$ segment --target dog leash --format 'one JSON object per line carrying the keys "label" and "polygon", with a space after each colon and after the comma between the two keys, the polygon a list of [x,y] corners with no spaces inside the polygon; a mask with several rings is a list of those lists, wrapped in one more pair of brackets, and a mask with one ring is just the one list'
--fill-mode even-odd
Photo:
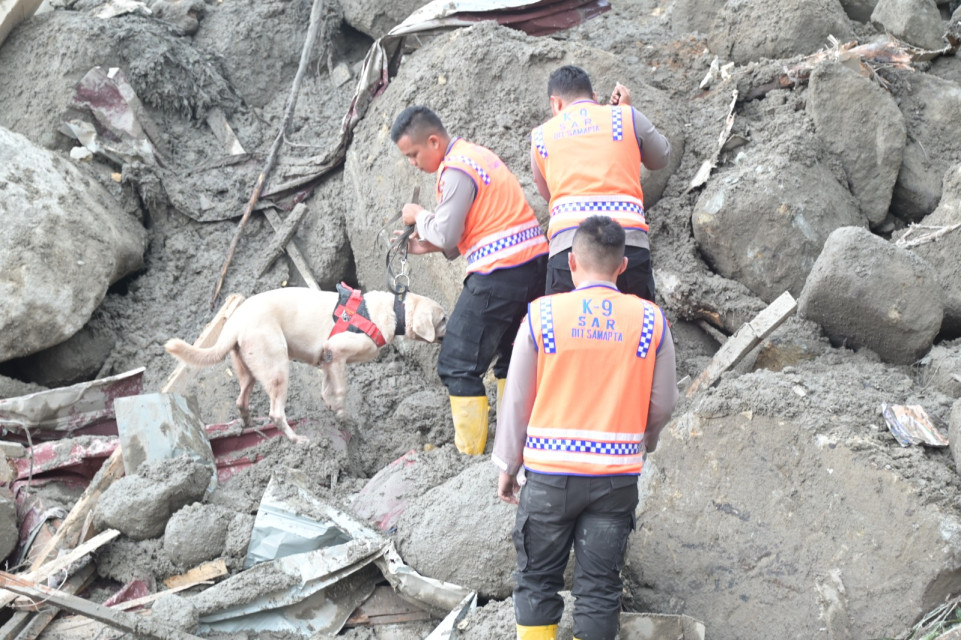
{"label": "dog leash", "polygon": [[[394,240],[387,239],[388,247],[386,255],[386,263],[387,287],[401,303],[410,289],[410,276],[408,260],[408,243],[417,226],[408,224],[402,233]],[[379,235],[388,233],[387,229],[402,217],[402,211],[389,220]],[[411,201],[416,202],[419,198],[420,186],[415,186]],[[394,264],[399,258],[400,268],[395,273]]]}

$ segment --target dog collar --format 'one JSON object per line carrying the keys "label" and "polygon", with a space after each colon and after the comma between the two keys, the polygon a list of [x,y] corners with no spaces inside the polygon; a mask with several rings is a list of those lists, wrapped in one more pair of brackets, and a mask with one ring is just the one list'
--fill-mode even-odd
{"label": "dog collar", "polygon": [[339,296],[338,303],[333,313],[334,325],[329,335],[333,336],[346,331],[365,334],[372,339],[378,348],[385,346],[386,341],[380,331],[369,318],[367,307],[360,290],[349,287],[344,283],[336,285]]}
{"label": "dog collar", "polygon": [[394,301],[395,325],[395,336],[402,336],[406,334],[406,317],[405,302],[403,296],[395,296]]}

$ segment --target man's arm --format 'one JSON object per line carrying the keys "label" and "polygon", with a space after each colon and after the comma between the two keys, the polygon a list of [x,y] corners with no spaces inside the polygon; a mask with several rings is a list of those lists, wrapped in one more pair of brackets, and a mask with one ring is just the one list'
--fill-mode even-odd
{"label": "man's arm", "polygon": [[476,197],[476,187],[472,179],[464,172],[454,169],[446,169],[441,176],[441,201],[434,212],[412,204],[404,205],[403,216],[405,224],[416,223],[418,238],[440,249],[450,260],[460,255],[456,248],[464,232],[467,216]]}
{"label": "man's arm", "polygon": [[515,340],[505,386],[505,392],[497,417],[497,425],[492,460],[501,471],[512,478],[516,476],[523,463],[523,451],[527,435],[527,429],[536,393],[537,353],[527,317],[522,322]]}
{"label": "man's arm", "polygon": [[644,443],[647,452],[652,452],[656,450],[660,434],[663,429],[669,421],[678,399],[678,393],[676,377],[676,358],[672,334],[665,320],[665,327],[656,356],[647,425],[645,430]]}
{"label": "man's arm", "polygon": [[669,140],[657,130],[649,119],[636,109],[632,107],[635,131],[639,147],[641,148],[643,165],[650,170],[657,170],[667,166],[671,153],[671,146]]}
{"label": "man's arm", "polygon": [[545,201],[550,202],[551,195],[545,179],[535,159],[535,151],[532,145],[530,156],[531,172],[532,170],[533,179],[538,191]]}

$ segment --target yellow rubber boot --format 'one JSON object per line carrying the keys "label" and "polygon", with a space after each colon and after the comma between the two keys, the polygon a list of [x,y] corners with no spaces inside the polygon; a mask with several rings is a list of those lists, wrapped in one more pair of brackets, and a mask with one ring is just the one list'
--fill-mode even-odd
{"label": "yellow rubber boot", "polygon": [[554,624],[555,625],[529,626],[516,625],[518,640],[556,640],[557,631],[558,625]]}
{"label": "yellow rubber boot", "polygon": [[496,378],[497,396],[497,403],[496,405],[498,420],[500,416],[502,403],[504,396],[506,384],[506,378]]}
{"label": "yellow rubber boot", "polygon": [[454,396],[450,397],[452,415],[455,431],[455,444],[459,452],[470,455],[480,455],[484,453],[486,445],[488,430],[488,415],[489,407],[487,395],[475,397],[464,397]]}

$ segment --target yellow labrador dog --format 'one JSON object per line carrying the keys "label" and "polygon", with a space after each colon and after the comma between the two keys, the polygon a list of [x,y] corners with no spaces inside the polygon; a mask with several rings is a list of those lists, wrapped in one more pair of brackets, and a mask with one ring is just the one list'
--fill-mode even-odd
{"label": "yellow labrador dog", "polygon": [[389,292],[374,291],[365,293],[338,286],[339,293],[293,287],[267,291],[247,298],[227,320],[216,344],[208,348],[198,348],[178,338],[170,339],[165,345],[166,351],[189,365],[201,367],[211,366],[223,361],[228,353],[240,384],[240,394],[235,402],[246,425],[249,421],[249,397],[256,380],[263,385],[270,399],[270,418],[290,440],[298,442],[304,439],[295,435],[286,420],[285,407],[289,376],[289,361],[294,360],[320,367],[323,379],[322,393],[326,406],[339,417],[343,416],[346,391],[345,364],[374,360],[380,347],[390,343],[396,334],[426,342],[436,342],[443,338],[448,318],[441,306],[429,298],[409,293],[402,302]]}

